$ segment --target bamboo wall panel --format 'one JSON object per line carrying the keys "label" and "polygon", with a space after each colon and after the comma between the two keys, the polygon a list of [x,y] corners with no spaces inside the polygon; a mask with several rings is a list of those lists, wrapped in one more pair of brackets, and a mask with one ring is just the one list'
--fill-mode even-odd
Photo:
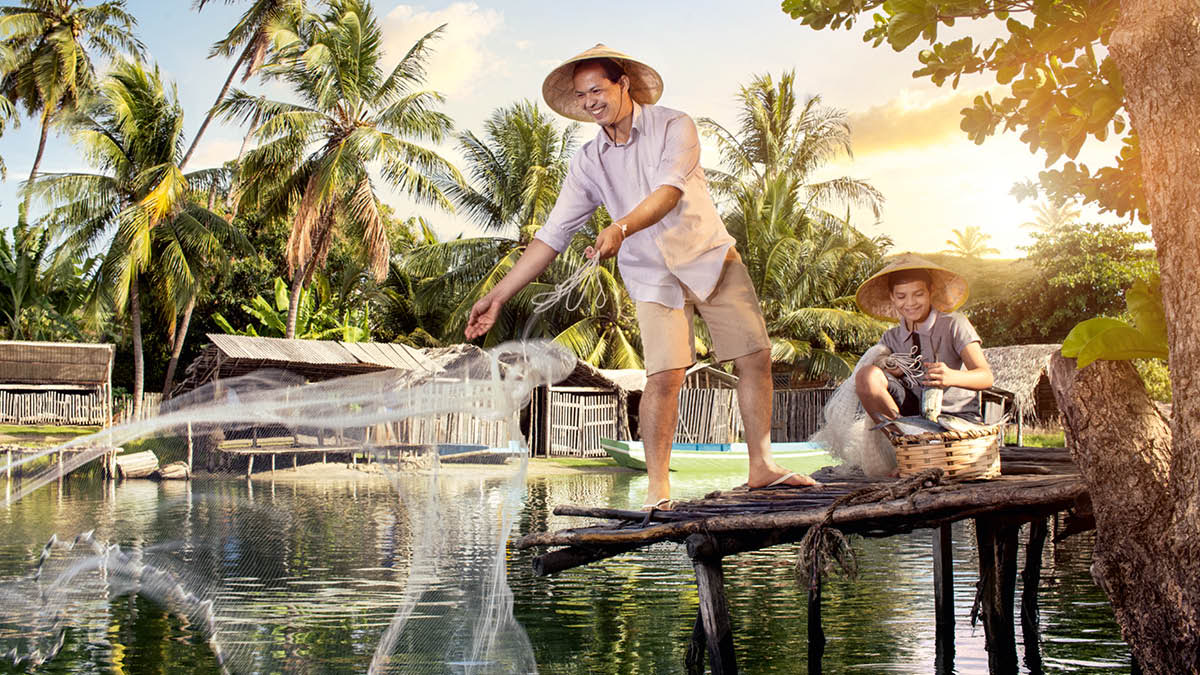
{"label": "bamboo wall panel", "polygon": [[551,389],[549,393],[548,411],[549,415],[549,428],[548,439],[550,456],[603,457],[607,454],[600,446],[600,438],[617,438],[619,397],[615,393],[599,392],[558,391]]}
{"label": "bamboo wall panel", "polygon": [[823,417],[823,408],[835,390],[827,388],[779,390],[774,391],[771,430],[771,440],[778,442],[799,442],[806,441],[820,428]]}
{"label": "bamboo wall panel", "polygon": [[106,425],[109,401],[107,395],[100,391],[84,393],[72,393],[51,391],[22,393],[0,390],[0,423],[13,424],[82,425]]}
{"label": "bamboo wall panel", "polygon": [[737,441],[742,435],[742,421],[738,409],[737,392],[733,389],[698,389],[685,388],[680,391],[678,423],[674,441],[692,443],[725,443]]}

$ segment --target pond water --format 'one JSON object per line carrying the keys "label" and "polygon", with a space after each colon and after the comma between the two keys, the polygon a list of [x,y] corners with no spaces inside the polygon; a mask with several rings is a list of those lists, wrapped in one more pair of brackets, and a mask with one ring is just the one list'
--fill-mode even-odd
{"label": "pond water", "polygon": [[[124,550],[156,552],[162,543],[175,543],[161,553],[185,569],[199,569],[215,597],[236,605],[237,616],[221,620],[240,626],[237,641],[222,648],[246,655],[234,664],[250,672],[365,672],[383,632],[405,597],[410,552],[431,532],[417,532],[409,515],[434,499],[443,511],[433,533],[455,567],[434,580],[413,615],[420,621],[469,622],[452,613],[463,587],[437,580],[477,574],[494,552],[485,506],[505,497],[504,478],[494,471],[459,468],[444,473],[434,494],[399,495],[388,481],[195,481],[191,484],[130,481],[116,485],[80,478],[49,486],[0,511],[0,575],[9,580],[30,572],[50,534],[68,537],[94,528],[97,540],[119,543]],[[525,630],[540,673],[680,673],[697,603],[694,576],[682,546],[661,545],[548,578],[531,575],[532,551],[509,551],[507,563],[515,616]],[[833,578],[824,587],[824,624],[828,642],[822,668],[826,673],[934,673],[934,634],[930,532],[924,531],[885,539],[852,539],[860,569],[855,579]],[[51,673],[137,673],[220,672],[212,650],[194,627],[145,597],[126,595],[73,605],[62,651],[37,671]],[[740,668],[747,673],[806,673],[806,601],[793,576],[795,547],[784,546],[728,559],[724,569]],[[1047,546],[1043,560],[1041,618],[1044,671],[1058,673],[1128,672],[1129,658],[1106,601],[1089,577],[1091,538],[1085,535]],[[519,532],[571,526],[582,521],[550,515],[554,504],[573,503],[626,507],[639,502],[646,489],[644,475],[613,473],[531,478],[515,525]],[[969,524],[954,526],[956,633],[955,673],[986,673],[983,631],[967,622],[977,573]],[[389,672],[469,672],[469,664],[420,659],[420,650],[436,650],[461,637],[443,630],[397,644],[408,660]],[[697,496],[730,482],[675,477],[676,497]],[[22,627],[0,625],[0,641],[17,639]]]}

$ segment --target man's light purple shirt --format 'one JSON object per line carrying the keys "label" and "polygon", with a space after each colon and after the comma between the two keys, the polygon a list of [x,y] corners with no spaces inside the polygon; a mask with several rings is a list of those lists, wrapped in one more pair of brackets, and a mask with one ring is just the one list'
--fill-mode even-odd
{"label": "man's light purple shirt", "polygon": [[618,265],[629,294],[635,301],[654,302],[674,308],[684,307],[683,283],[700,299],[707,299],[717,284],[727,252],[735,244],[716,211],[700,162],[700,142],[694,121],[682,112],[659,106],[635,104],[630,139],[624,144],[614,144],[602,129],[574,155],[556,203],[536,237],[560,253],[566,249],[573,235],[585,225],[596,208],[602,204],[615,219],[626,215],[659,186],[670,185],[682,191],[681,201],[656,224],[628,236],[618,252]]}

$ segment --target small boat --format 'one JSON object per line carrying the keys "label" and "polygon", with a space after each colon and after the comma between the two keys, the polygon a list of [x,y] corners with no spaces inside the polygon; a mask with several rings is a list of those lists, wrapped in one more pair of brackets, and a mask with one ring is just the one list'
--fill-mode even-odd
{"label": "small boat", "polygon": [[[678,443],[673,443],[671,457],[671,470],[676,472],[700,474],[735,473],[746,473],[748,469],[748,456],[746,443]],[[791,442],[787,443],[772,443],[772,455],[774,460],[787,469],[801,473],[811,473],[823,467],[839,463],[819,443]],[[642,471],[646,469],[642,441],[620,441],[601,438],[601,447],[621,466]]]}

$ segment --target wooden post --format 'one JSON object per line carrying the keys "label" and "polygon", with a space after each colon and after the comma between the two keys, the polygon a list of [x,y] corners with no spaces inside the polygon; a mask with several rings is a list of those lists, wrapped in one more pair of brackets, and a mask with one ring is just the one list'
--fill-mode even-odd
{"label": "wooden post", "polygon": [[822,661],[826,640],[822,625],[821,606],[822,578],[818,572],[812,571],[810,575],[808,595],[807,622],[808,652],[808,672],[812,675],[819,675],[822,671]]}
{"label": "wooden post", "polygon": [[248,458],[249,456],[246,477],[248,481],[251,476],[253,470],[254,458],[254,454],[248,454]]}
{"label": "wooden post", "polygon": [[12,450],[8,449],[6,452],[6,478],[11,480],[12,476]]}
{"label": "wooden post", "polygon": [[293,453],[293,472],[298,471],[298,460],[297,462],[298,453]]}
{"label": "wooden post", "polygon": [[721,557],[709,554],[717,547],[710,537],[700,534],[687,537],[687,549],[696,573],[700,605],[700,615],[703,621],[705,638],[712,675],[727,675],[737,673],[730,616],[724,590],[724,580]]}
{"label": "wooden post", "polygon": [[1014,622],[1014,603],[1018,526],[995,519],[976,517],[975,522],[980,570],[981,598],[981,615],[984,623],[986,648],[988,653],[989,671],[993,675],[1016,675],[1018,668]]}
{"label": "wooden post", "polygon": [[951,526],[948,522],[935,529],[933,536],[933,563],[936,634],[935,645],[935,670],[939,673],[952,673],[955,650],[954,635],[953,562]]}
{"label": "wooden post", "polygon": [[1040,650],[1038,594],[1043,551],[1048,529],[1046,518],[1040,518],[1030,522],[1029,535],[1026,551],[1025,565],[1021,574],[1022,584],[1021,622],[1025,664],[1031,673],[1040,673],[1043,668]]}
{"label": "wooden post", "polygon": [[191,421],[187,422],[187,462],[188,474],[187,478],[190,482],[193,472],[193,434]]}
{"label": "wooden post", "polygon": [[698,610],[685,656],[685,667],[688,675],[705,675],[705,660],[706,642],[702,612]]}
{"label": "wooden post", "polygon": [[271,453],[271,470],[273,474],[276,470],[276,461],[277,453]]}

